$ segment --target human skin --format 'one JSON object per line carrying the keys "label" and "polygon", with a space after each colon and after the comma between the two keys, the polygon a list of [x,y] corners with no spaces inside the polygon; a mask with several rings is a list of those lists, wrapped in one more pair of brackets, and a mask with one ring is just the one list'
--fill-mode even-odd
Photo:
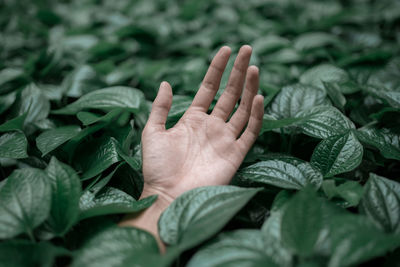
{"label": "human skin", "polygon": [[[141,199],[152,195],[158,195],[156,202],[146,210],[138,214],[127,215],[119,225],[124,226],[133,226],[146,230],[154,235],[158,241],[163,252],[165,247],[158,235],[157,225],[159,217],[172,201],[183,193],[194,188],[211,185],[225,185],[229,183],[256,139],[261,128],[264,109],[263,104],[263,96],[257,94],[259,83],[259,72],[256,66],[248,66],[252,50],[251,46],[245,45],[240,49],[229,77],[228,84],[209,115],[207,112],[219,88],[222,75],[231,53],[231,49],[225,46],[220,49],[213,59],[198,91],[191,105],[173,128],[166,129],[165,125],[172,102],[172,88],[166,81],[161,83],[157,96],[153,103],[151,113],[142,134],[142,151],[144,186]],[[241,96],[241,101],[236,111],[230,116]]]}

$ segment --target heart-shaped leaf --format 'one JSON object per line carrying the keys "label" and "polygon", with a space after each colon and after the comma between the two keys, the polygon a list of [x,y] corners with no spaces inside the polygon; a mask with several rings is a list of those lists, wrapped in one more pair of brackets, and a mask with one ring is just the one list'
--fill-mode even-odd
{"label": "heart-shaped leaf", "polygon": [[300,189],[308,185],[311,185],[317,188],[320,187],[323,178],[320,172],[308,163],[297,159],[293,158],[289,160],[281,159],[273,159],[256,163],[240,170],[239,177],[244,180],[263,183],[286,189]]}
{"label": "heart-shaped leaf", "polygon": [[400,233],[400,183],[397,182],[372,173],[370,173],[370,176],[366,185],[365,192],[361,204],[361,209],[370,219],[387,232]]}
{"label": "heart-shaped leaf", "polygon": [[400,245],[400,242],[398,237],[394,235],[389,235],[380,231],[366,218],[364,216],[347,214],[348,215],[336,216],[332,217],[331,224],[330,234],[332,241],[332,252],[328,266],[330,267],[353,266],[368,260],[385,254]]}
{"label": "heart-shaped leaf", "polygon": [[377,148],[385,158],[394,159],[400,160],[400,135],[386,128],[380,129],[370,127],[366,127],[356,131],[355,133],[357,137],[361,142],[373,147]]}
{"label": "heart-shaped leaf", "polygon": [[363,154],[363,148],[362,146],[353,133],[354,132],[349,131],[348,133],[339,135],[332,136],[324,140],[318,145],[314,151],[310,162],[320,170],[326,178],[338,174],[351,171],[355,168],[361,163]]}
{"label": "heart-shaped leaf", "polygon": [[171,203],[171,205],[162,213],[158,224],[160,237],[166,243],[170,245],[177,245],[183,249],[187,249],[196,245],[207,239],[216,233],[261,189],[248,188],[249,189],[232,186],[208,186],[193,189],[184,193]]}
{"label": "heart-shaped leaf", "polygon": [[81,186],[80,179],[72,168],[65,164],[60,162],[54,157],[53,157],[45,171],[50,179],[52,190],[52,195],[50,216],[48,220],[52,231],[58,235],[62,235],[66,233],[72,225],[76,222],[79,212],[79,201],[81,194]]}
{"label": "heart-shaped leaf", "polygon": [[298,192],[288,203],[283,214],[281,226],[281,232],[283,243],[286,245],[299,255],[304,256],[308,256],[312,254],[321,230],[322,230],[322,207],[315,193],[315,192],[307,188]]}
{"label": "heart-shaped leaf", "polygon": [[107,266],[114,267],[123,266],[123,262],[132,257],[135,259],[135,266],[155,266],[150,264],[155,262],[155,258],[160,258],[160,254],[156,240],[150,233],[136,228],[128,227],[112,227],[96,235],[85,244],[77,253],[71,266],[76,267],[82,266],[93,267]]}
{"label": "heart-shaped leaf", "polygon": [[15,170],[7,179],[5,183],[0,190],[0,239],[10,238],[22,233],[27,233],[32,239],[33,235],[33,230],[47,218],[50,212],[51,200],[51,187],[49,182],[49,178],[44,171],[32,168],[25,168],[23,169]]}
{"label": "heart-shaped leaf", "polygon": [[116,108],[122,108],[128,110],[132,112],[138,112],[141,105],[144,97],[142,92],[137,89],[128,87],[120,86],[116,86],[107,88],[96,90],[87,94],[83,96],[73,103],[68,105],[61,109],[57,110],[52,113],[57,114],[75,114],[82,110],[87,109],[98,109],[106,111],[109,111]]}
{"label": "heart-shaped leaf", "polygon": [[279,266],[273,262],[264,251],[265,251],[262,235],[259,230],[238,230],[233,232],[222,234],[216,238],[213,242],[202,248],[192,257],[187,266],[191,267],[226,266],[261,266],[261,265],[274,267],[272,266]]}

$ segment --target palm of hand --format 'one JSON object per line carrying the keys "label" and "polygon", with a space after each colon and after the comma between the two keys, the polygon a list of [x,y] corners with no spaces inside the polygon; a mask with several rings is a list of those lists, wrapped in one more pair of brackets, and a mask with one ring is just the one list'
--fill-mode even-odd
{"label": "palm of hand", "polygon": [[[256,67],[247,68],[251,52],[247,45],[241,49],[237,58],[226,89],[211,114],[206,113],[218,89],[223,70],[228,60],[230,51],[226,47],[221,49],[214,59],[192,104],[177,124],[173,128],[165,130],[165,123],[172,99],[172,91],[168,83],[162,83],[157,97],[153,104],[152,112],[142,135],[143,159],[143,171],[145,182],[145,190],[165,194],[173,198],[190,189],[201,186],[227,184],[234,175],[257,136],[261,126],[263,111],[262,97],[255,97],[258,87],[258,71]],[[239,107],[228,123],[226,121],[241,94],[245,78],[246,78],[246,88]],[[248,126],[243,134],[238,138],[244,127],[249,120]]]}
{"label": "palm of hand", "polygon": [[[193,112],[187,113],[175,127],[164,132],[157,132],[143,140],[143,146],[145,150],[144,157],[144,167],[143,171],[145,177],[152,177],[147,182],[152,185],[164,188],[174,197],[177,197],[180,193],[199,186],[227,184],[239,166],[243,157],[242,153],[236,145],[236,137],[232,131],[226,126],[224,121],[219,118],[200,112]],[[215,176],[216,172],[221,175]]]}

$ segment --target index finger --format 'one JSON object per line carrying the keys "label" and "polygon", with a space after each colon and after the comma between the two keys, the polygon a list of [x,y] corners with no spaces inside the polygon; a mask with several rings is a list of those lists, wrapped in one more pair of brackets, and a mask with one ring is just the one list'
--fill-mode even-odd
{"label": "index finger", "polygon": [[221,79],[226,66],[230,56],[231,50],[228,46],[223,46],[218,52],[213,59],[204,78],[200,87],[192,103],[190,108],[195,108],[201,111],[206,112],[211,104],[219,88]]}

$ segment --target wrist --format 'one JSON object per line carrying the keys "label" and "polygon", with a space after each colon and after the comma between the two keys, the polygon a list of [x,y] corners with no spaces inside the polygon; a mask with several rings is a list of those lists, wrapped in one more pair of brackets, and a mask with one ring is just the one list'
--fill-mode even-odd
{"label": "wrist", "polygon": [[132,226],[140,228],[149,232],[154,235],[160,248],[162,253],[166,252],[165,251],[165,246],[161,240],[158,234],[158,221],[161,214],[170,204],[174,199],[174,198],[167,193],[160,189],[149,185],[145,183],[140,199],[142,199],[152,195],[157,195],[157,199],[150,207],[143,211],[139,213],[130,214],[126,215],[119,225],[122,226]]}
{"label": "wrist", "polygon": [[140,197],[140,199],[142,199],[152,195],[157,195],[157,198],[155,202],[150,208],[152,207],[163,210],[165,209],[174,201],[175,197],[174,197],[163,189],[161,188],[144,183],[144,185],[142,193]]}

